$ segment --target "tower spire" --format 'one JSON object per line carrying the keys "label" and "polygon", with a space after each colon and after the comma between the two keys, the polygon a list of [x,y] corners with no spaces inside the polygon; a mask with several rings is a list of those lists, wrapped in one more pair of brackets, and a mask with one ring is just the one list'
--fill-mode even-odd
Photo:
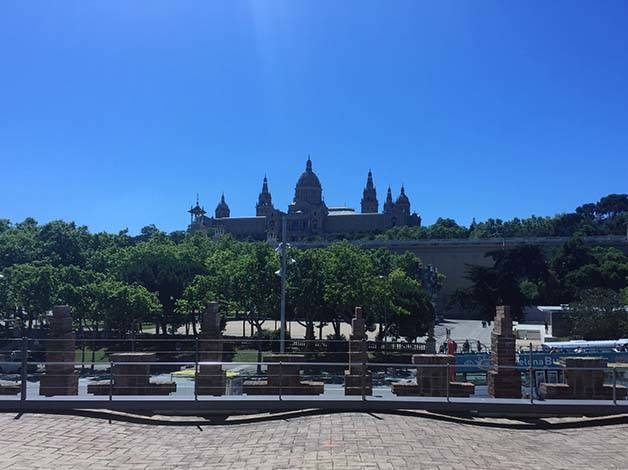
{"label": "tower spire", "polygon": [[378,202],[375,187],[373,181],[372,172],[369,168],[365,189],[363,191],[363,196],[361,202],[361,213],[378,213]]}
{"label": "tower spire", "polygon": [[389,213],[395,210],[395,205],[392,198],[392,191],[390,186],[389,184],[387,191],[386,200],[384,204],[384,213]]}
{"label": "tower spire", "polygon": [[215,213],[215,217],[218,218],[226,218],[230,217],[230,209],[225,200],[224,192],[223,192],[219,203],[216,208]]}
{"label": "tower spire", "polygon": [[273,210],[272,198],[268,188],[268,180],[266,174],[263,179],[262,189],[258,197],[258,202],[256,205],[256,216],[265,216],[269,215]]}

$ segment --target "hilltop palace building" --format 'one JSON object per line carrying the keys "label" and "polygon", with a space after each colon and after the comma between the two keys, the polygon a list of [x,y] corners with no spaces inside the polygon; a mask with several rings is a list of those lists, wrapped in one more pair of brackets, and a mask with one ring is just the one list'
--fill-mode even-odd
{"label": "hilltop palace building", "polygon": [[340,235],[381,231],[398,226],[421,226],[421,217],[410,211],[410,203],[403,186],[397,198],[393,201],[391,190],[389,186],[382,212],[378,212],[379,205],[371,171],[369,171],[361,202],[361,210],[359,214],[349,207],[327,207],[322,196],[322,187],[318,177],[313,171],[311,159],[308,157],[306,168],[296,184],[294,200],[289,206],[287,213],[274,208],[266,177],[264,177],[262,188],[256,207],[256,217],[230,217],[230,211],[223,194],[216,208],[214,217],[207,217],[206,212],[199,204],[198,199],[195,206],[190,208],[191,222],[188,230],[206,232],[211,229],[218,233],[229,233],[239,239],[281,239],[282,217],[287,217],[287,232],[289,240],[300,240],[329,234]]}

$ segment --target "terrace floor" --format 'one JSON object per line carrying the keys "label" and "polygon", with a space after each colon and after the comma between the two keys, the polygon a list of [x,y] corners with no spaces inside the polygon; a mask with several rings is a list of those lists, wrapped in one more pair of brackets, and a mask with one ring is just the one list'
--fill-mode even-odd
{"label": "terrace floor", "polygon": [[54,468],[58,469],[143,468],[167,469],[171,468],[272,469],[359,469],[441,468],[446,469],[527,468],[551,469],[628,468],[628,415],[610,418],[580,419],[569,418],[536,420],[474,419],[451,417],[411,411],[394,413],[322,413],[311,411],[229,418],[224,424],[215,424],[202,418],[193,417],[139,416],[102,411],[59,415],[1,413],[0,418],[0,448],[2,452],[0,467],[9,469]]}

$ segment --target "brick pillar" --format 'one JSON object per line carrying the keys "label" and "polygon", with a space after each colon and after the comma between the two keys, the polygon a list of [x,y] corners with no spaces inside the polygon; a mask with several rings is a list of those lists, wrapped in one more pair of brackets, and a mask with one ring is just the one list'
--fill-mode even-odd
{"label": "brick pillar", "polygon": [[45,364],[45,373],[40,382],[40,395],[48,396],[63,395],[78,395],[78,374],[75,370],[74,364],[75,358],[75,336],[72,330],[72,318],[69,306],[54,306],[47,344],[47,351],[46,356],[47,362],[64,363],[68,364]]}
{"label": "brick pillar", "polygon": [[497,306],[493,332],[491,335],[491,369],[487,374],[488,390],[490,397],[503,398],[521,398],[521,379],[520,372],[515,369],[516,363],[516,340],[512,330],[512,320],[509,306]]}
{"label": "brick pillar", "polygon": [[110,354],[110,358],[112,363],[112,381],[104,381],[88,384],[87,391],[95,395],[107,395],[110,393],[114,395],[167,395],[172,392],[176,391],[176,383],[172,382],[150,382],[150,363],[157,362],[157,354],[146,352],[122,352]]}
{"label": "brick pillar", "polygon": [[560,365],[565,368],[564,372],[565,382],[570,386],[573,398],[584,399],[597,399],[602,398],[609,399],[609,395],[612,396],[612,392],[605,394],[604,383],[604,373],[603,369],[607,367],[607,359],[599,357],[565,357],[560,360]]}
{"label": "brick pillar", "polygon": [[263,381],[245,381],[243,384],[243,392],[248,395],[319,395],[324,393],[324,385],[322,382],[302,381],[300,373],[302,366],[290,363],[305,362],[305,355],[293,354],[272,354],[265,356],[264,361],[268,363],[267,370],[267,380]]}
{"label": "brick pillar", "polygon": [[[211,302],[206,309],[201,318],[201,332],[199,335],[199,361],[214,361],[219,362],[223,360],[223,342],[220,324],[221,320],[220,310],[218,302]],[[225,373],[220,365],[200,365],[195,384],[197,395],[210,395],[219,396],[225,394]]]}
{"label": "brick pillar", "polygon": [[[560,365],[564,370],[565,384],[548,384],[544,383],[540,385],[539,390],[540,395],[546,399],[600,399],[609,400],[613,399],[613,384],[604,384],[604,370],[600,370],[607,367],[607,359],[600,357],[587,357],[578,356],[574,357],[565,357],[560,359]],[[628,392],[626,387],[618,384],[615,390],[615,398],[618,400],[624,400]]]}
{"label": "brick pillar", "polygon": [[449,379],[447,372],[447,364],[453,367],[455,364],[455,357],[452,355],[423,354],[412,356],[412,362],[417,365],[417,384],[420,396],[446,396],[447,390],[447,383]]}
{"label": "brick pillar", "polygon": [[116,353],[109,355],[113,365],[112,373],[113,381],[113,390],[116,395],[144,395],[149,394],[150,382],[150,364],[139,364],[144,362],[148,363],[157,361],[157,357],[156,353],[148,353],[142,352],[132,353]]}
{"label": "brick pillar", "polygon": [[361,364],[368,362],[368,353],[366,347],[366,330],[365,319],[361,307],[356,307],[354,317],[352,320],[352,333],[349,340],[349,369],[345,371],[345,395],[362,395],[362,387],[365,395],[372,395],[372,375],[368,370],[367,366]]}

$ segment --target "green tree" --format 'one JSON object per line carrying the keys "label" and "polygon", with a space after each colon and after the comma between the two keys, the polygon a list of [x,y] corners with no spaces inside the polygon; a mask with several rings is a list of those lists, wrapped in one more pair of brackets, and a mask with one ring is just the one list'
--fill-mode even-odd
{"label": "green tree", "polygon": [[161,305],[156,295],[150,292],[141,285],[129,284],[114,280],[105,280],[95,285],[97,302],[99,311],[103,314],[107,331],[115,331],[123,335],[129,332],[137,333],[139,324],[145,321],[154,321],[161,311]]}
{"label": "green tree", "polygon": [[8,219],[0,219],[0,233],[3,233],[11,229],[12,225],[10,220]]}
{"label": "green tree", "polygon": [[580,292],[585,289],[599,288],[619,290],[628,285],[628,256],[616,248],[608,247],[592,247],[585,245],[582,239],[574,238],[563,245],[555,254],[550,261],[550,268],[555,274],[560,284],[561,289],[559,297],[559,303],[568,303],[577,298]]}
{"label": "green tree", "polygon": [[[369,283],[374,275],[374,268],[372,260],[364,251],[345,241],[328,246],[325,250],[326,261],[324,265],[325,290],[324,297],[325,302],[332,308],[335,316],[332,322],[336,337],[340,338],[340,323],[345,322],[350,322],[355,307],[365,305],[369,298]],[[370,322],[374,319],[368,310],[366,312]]]}
{"label": "green tree", "polygon": [[29,263],[12,266],[3,271],[3,281],[7,283],[6,290],[6,307],[15,313],[21,320],[22,329],[26,324],[26,335],[29,336],[35,321],[41,321],[45,315],[52,307],[55,298],[56,284],[53,267],[47,264],[39,264]]}
{"label": "green tree", "polygon": [[167,334],[167,325],[171,324],[174,331],[180,325],[182,320],[175,307],[177,301],[182,295],[186,287],[197,274],[202,274],[205,270],[202,260],[191,257],[178,246],[166,238],[157,236],[148,241],[122,250],[119,255],[117,270],[121,279],[128,283],[137,283],[143,286],[149,291],[156,294],[162,306],[162,315],[156,325],[161,325],[162,334]]}
{"label": "green tree", "polygon": [[467,277],[471,282],[471,286],[466,289],[461,289],[454,293],[450,300],[450,304],[458,304],[464,309],[472,310],[482,319],[491,320],[494,316],[496,305],[509,305],[515,319],[522,320],[524,307],[553,297],[556,283],[548,269],[544,254],[538,246],[530,245],[525,245],[514,249],[494,251],[487,255],[493,258],[494,263],[493,267],[475,266],[468,266]]}
{"label": "green tree", "polygon": [[434,239],[450,239],[467,238],[469,234],[467,228],[459,225],[453,219],[447,218],[441,218],[439,217],[434,224],[427,228],[427,238]]}
{"label": "green tree", "polygon": [[42,250],[41,243],[37,238],[37,227],[30,224],[18,224],[14,227],[10,227],[0,232],[0,270],[9,267],[19,264],[26,264],[42,258]]}
{"label": "green tree", "polygon": [[325,299],[325,278],[324,274],[326,258],[326,250],[319,249],[301,250],[291,249],[288,255],[296,261],[289,265],[287,271],[287,298],[290,306],[294,311],[299,322],[305,326],[306,332],[305,339],[310,340],[315,340],[315,321],[321,327],[332,319],[332,311]]}
{"label": "green tree", "polygon": [[374,313],[382,326],[378,335],[379,340],[391,335],[404,337],[407,341],[412,342],[425,333],[434,319],[434,309],[429,295],[422,287],[419,281],[408,275],[400,268],[395,268],[386,276],[378,276],[372,279],[369,283],[371,295],[371,300],[366,304],[369,310]]}
{"label": "green tree", "polygon": [[628,336],[628,308],[618,292],[608,289],[590,289],[582,292],[579,300],[570,304],[569,308],[572,323],[571,334],[575,336],[581,336],[588,340],[603,339],[617,339]]}
{"label": "green tree", "polygon": [[226,267],[228,271],[223,270],[224,275],[229,276],[231,280],[230,294],[232,303],[236,305],[239,311],[246,314],[248,320],[256,329],[260,333],[265,318],[272,317],[277,318],[279,310],[279,295],[280,279],[275,273],[279,268],[279,261],[275,252],[267,243],[257,242],[244,245],[245,249],[241,252]]}
{"label": "green tree", "polygon": [[37,237],[41,244],[43,256],[53,265],[67,265],[84,266],[85,260],[85,251],[89,242],[89,233],[87,227],[77,227],[73,222],[67,223],[60,220],[56,220],[48,223],[40,227],[37,233]]}

